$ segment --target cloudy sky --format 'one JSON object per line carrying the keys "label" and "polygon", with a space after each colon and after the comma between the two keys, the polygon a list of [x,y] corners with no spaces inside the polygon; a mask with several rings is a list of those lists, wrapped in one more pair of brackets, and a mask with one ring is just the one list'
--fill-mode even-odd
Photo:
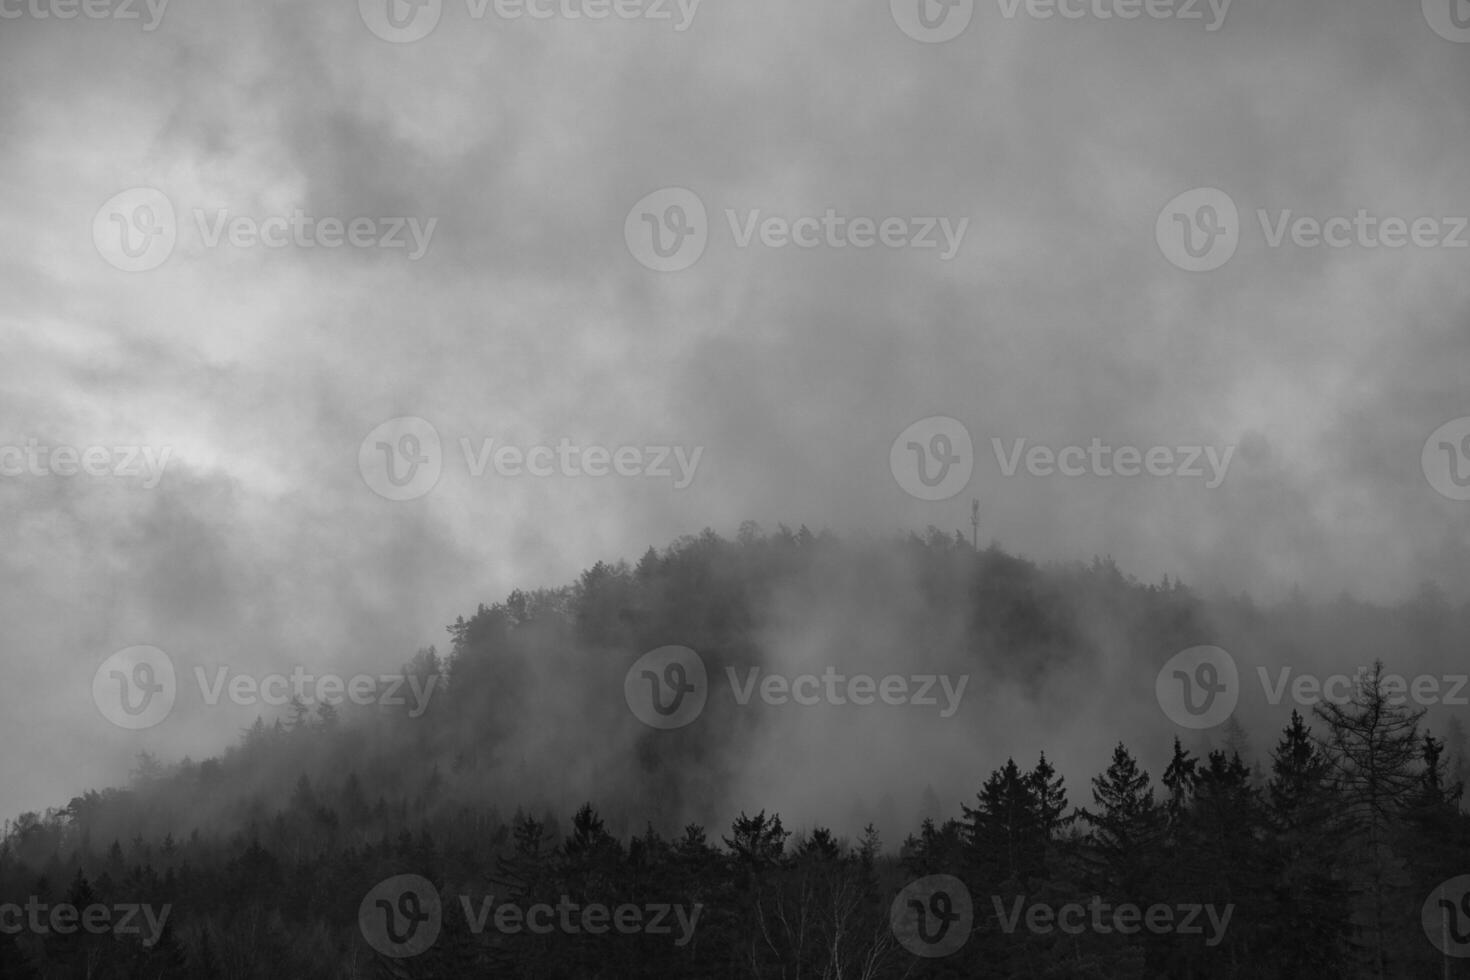
{"label": "cloudy sky", "polygon": [[[1449,452],[1470,426],[1438,428],[1470,415],[1465,356],[1470,346],[1470,26],[1466,0],[1240,0],[1225,7],[1064,3],[1073,18],[1007,0],[822,2],[623,0],[600,20],[593,0],[521,5],[470,0],[282,0],[272,3],[0,0],[0,609],[0,813],[43,807],[119,777],[139,749],[201,757],[230,743],[255,709],[221,710],[193,727],[121,731],[93,706],[92,675],[114,650],[157,645],[189,671],[391,670],[426,643],[445,644],[444,624],[517,586],[558,585],[597,560],[631,556],[708,525],[729,535],[743,518],[846,531],[963,528],[978,497],[982,535],[1039,561],[1111,553],[1129,573],[1272,597],[1291,587],[1393,600],[1428,579],[1465,598],[1470,538]],[[1031,447],[1084,447],[1099,445],[1198,454],[1203,475],[1116,475],[1110,457],[1071,454],[1074,476],[1026,464]],[[972,475],[932,501],[903,465],[909,443],[959,456]],[[1307,225],[1360,216],[1323,245]],[[1229,462],[1213,481],[1204,449]]]}

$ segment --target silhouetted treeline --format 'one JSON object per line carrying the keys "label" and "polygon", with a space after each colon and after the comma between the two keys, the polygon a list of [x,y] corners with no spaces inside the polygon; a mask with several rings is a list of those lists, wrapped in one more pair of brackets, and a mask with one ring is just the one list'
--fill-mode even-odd
{"label": "silhouetted treeline", "polygon": [[[0,903],[170,907],[159,941],[147,946],[134,934],[0,932],[0,977],[671,977],[1318,978],[1470,976],[1470,960],[1444,959],[1426,938],[1419,912],[1437,884],[1470,870],[1470,818],[1462,812],[1463,736],[1454,724],[1436,738],[1422,712],[1389,701],[1375,672],[1347,704],[1292,717],[1260,759],[1226,746],[1197,754],[1176,738],[1167,768],[1150,775],[1125,744],[1083,791],[1066,785],[1037,743],[1033,760],[985,760],[992,772],[956,810],[843,837],[822,826],[789,831],[763,800],[718,799],[732,749],[754,718],[711,701],[710,717],[672,737],[643,727],[622,704],[622,674],[641,651],[672,642],[696,648],[712,667],[765,663],[762,638],[774,606],[828,578],[876,604],[902,580],[913,593],[884,609],[992,672],[1039,691],[1049,675],[1095,657],[1104,632],[1156,663],[1191,643],[1219,642],[1239,651],[1304,649],[1353,634],[1361,644],[1388,638],[1435,653],[1463,634],[1468,615],[1429,591],[1401,608],[1292,600],[1265,609],[1244,598],[1203,599],[1181,584],[1141,585],[1107,562],[1045,567],[935,531],[902,543],[851,543],[803,530],[766,535],[747,524],[734,542],[707,532],[627,565],[598,564],[568,588],[516,593],[451,625],[451,651],[421,650],[403,670],[436,691],[426,703],[355,710],[294,705],[278,719],[259,719],[222,758],[166,764],[142,754],[129,788],[88,792],[62,807],[7,823],[0,849]],[[475,930],[467,912],[493,902],[700,908],[687,943],[667,934]],[[365,939],[358,904],[382,880],[409,873],[430,881],[443,901],[442,932],[428,950],[406,959],[386,956]],[[937,959],[914,956],[891,927],[895,898],[910,883],[936,874],[956,877],[967,890],[934,909],[967,901],[974,928],[955,952]],[[1032,928],[1025,909],[1108,906],[1229,909],[1199,931]],[[531,733],[548,676],[577,692],[586,731]],[[598,783],[586,764],[599,740],[630,749],[619,779]],[[741,813],[730,823],[683,819],[716,801]],[[570,808],[559,799],[586,786],[595,802]],[[907,812],[933,811],[933,800],[909,800]],[[900,554],[900,574],[877,558]]]}

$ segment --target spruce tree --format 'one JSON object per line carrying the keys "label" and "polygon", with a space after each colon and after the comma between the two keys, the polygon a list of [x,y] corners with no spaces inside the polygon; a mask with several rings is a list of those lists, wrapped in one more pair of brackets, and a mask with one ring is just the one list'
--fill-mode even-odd
{"label": "spruce tree", "polygon": [[1092,780],[1093,808],[1080,810],[1080,815],[1090,826],[1087,841],[1095,873],[1108,891],[1127,896],[1129,901],[1139,901],[1150,876],[1162,835],[1162,813],[1155,800],[1148,773],[1141,769],[1121,741],[1115,748],[1108,771]]}

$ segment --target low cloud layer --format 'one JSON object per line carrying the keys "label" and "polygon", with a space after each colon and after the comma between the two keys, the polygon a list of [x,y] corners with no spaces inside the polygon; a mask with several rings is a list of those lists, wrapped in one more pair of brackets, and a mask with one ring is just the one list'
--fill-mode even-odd
{"label": "low cloud layer", "polygon": [[[969,500],[980,499],[980,536],[1042,561],[1108,554],[1146,581],[1167,573],[1209,590],[1399,598],[1431,579],[1460,601],[1470,570],[1464,503],[1436,492],[1420,460],[1429,433],[1469,412],[1462,365],[1470,328],[1469,247],[1306,246],[1270,233],[1298,217],[1453,218],[1468,215],[1470,45],[1442,36],[1417,4],[1234,2],[1215,31],[1198,19],[1041,18],[979,2],[964,34],[938,45],[906,37],[888,6],[703,1],[682,31],[660,19],[508,19],[448,1],[432,34],[406,45],[377,38],[353,4],[172,2],[156,20],[40,17],[35,3],[0,22],[0,292],[0,445],[170,451],[162,477],[24,472],[0,476],[0,650],[9,680],[0,694],[0,812],[42,807],[116,778],[139,749],[200,757],[231,743],[255,712],[214,712],[170,733],[119,734],[90,703],[91,673],[111,652],[137,643],[245,671],[392,669],[474,607],[520,586],[560,584],[596,560],[629,557],[709,524],[729,534],[742,518],[881,533],[931,524],[969,531]],[[1225,479],[1004,474],[991,442],[1086,446],[1094,438],[1115,446],[1236,446]],[[655,476],[473,475],[459,448],[460,444],[703,448],[689,486]],[[957,251],[917,247],[742,244],[729,223],[824,216],[969,221]],[[888,466],[893,439],[930,415],[959,419],[974,439],[974,472],[964,492],[934,503],[905,494]],[[359,447],[375,426],[402,415],[426,419],[444,442],[443,471],[432,492],[408,501],[374,494],[359,471]],[[316,219],[437,222],[422,251],[381,245],[207,244],[223,213],[260,223],[297,213]],[[1155,240],[1160,209],[1191,188],[1220,188],[1239,210],[1237,251],[1213,272],[1184,272]],[[677,186],[706,208],[708,245],[687,270],[655,273],[630,254],[624,228],[635,201]],[[174,209],[179,239],[156,269],[122,272],[93,242],[99,208],[130,188],[156,188]]]}

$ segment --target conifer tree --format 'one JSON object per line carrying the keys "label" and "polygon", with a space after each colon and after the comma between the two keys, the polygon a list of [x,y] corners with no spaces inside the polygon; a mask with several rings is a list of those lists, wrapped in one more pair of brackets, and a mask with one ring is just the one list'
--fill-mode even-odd
{"label": "conifer tree", "polygon": [[1128,896],[1140,896],[1149,878],[1162,835],[1162,813],[1155,800],[1148,773],[1141,769],[1121,741],[1115,748],[1108,770],[1092,780],[1093,808],[1080,810],[1080,815],[1090,826],[1087,838],[1094,870],[1108,890]]}
{"label": "conifer tree", "polygon": [[1338,793],[1358,867],[1362,868],[1363,918],[1374,976],[1382,980],[1391,975],[1388,950],[1391,932],[1405,924],[1393,921],[1391,910],[1403,885],[1403,860],[1393,849],[1394,831],[1419,782],[1416,770],[1420,754],[1418,726],[1424,710],[1411,710],[1385,690],[1382,661],[1376,661],[1370,670],[1363,672],[1345,703],[1327,700],[1313,708],[1329,727],[1323,745],[1331,767],[1331,780]]}
{"label": "conifer tree", "polygon": [[1168,827],[1171,833],[1176,833],[1182,824],[1192,801],[1197,777],[1198,760],[1182,747],[1179,737],[1175,735],[1171,760],[1162,777],[1162,781],[1168,792],[1168,797],[1164,805]]}

